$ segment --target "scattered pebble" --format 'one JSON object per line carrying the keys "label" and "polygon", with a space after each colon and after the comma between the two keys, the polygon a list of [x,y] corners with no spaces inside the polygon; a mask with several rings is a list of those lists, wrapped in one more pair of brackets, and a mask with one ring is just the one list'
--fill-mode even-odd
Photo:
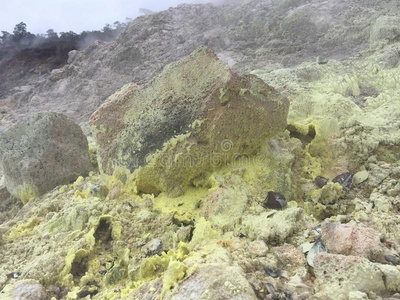
{"label": "scattered pebble", "polygon": [[108,193],[107,198],[110,199],[116,199],[120,196],[121,192],[120,187],[118,185],[114,185],[110,192]]}
{"label": "scattered pebble", "polygon": [[271,191],[269,192],[268,192],[267,196],[264,202],[263,201],[263,205],[265,208],[274,209],[282,209],[287,205],[287,201],[283,195]]}
{"label": "scattered pebble", "polygon": [[314,267],[314,260],[315,256],[319,253],[327,253],[328,251],[328,250],[324,242],[321,238],[320,238],[316,240],[312,247],[309,251],[307,255],[307,263],[312,267]]}
{"label": "scattered pebble", "polygon": [[358,185],[364,182],[368,179],[369,175],[369,172],[365,170],[356,173],[353,178],[353,183],[354,185]]}
{"label": "scattered pebble", "polygon": [[190,241],[193,230],[193,226],[189,226],[184,226],[178,229],[177,233],[176,231],[178,241],[187,242],[189,242]]}
{"label": "scattered pebble", "polygon": [[147,256],[152,256],[158,254],[160,254],[162,251],[163,245],[161,240],[159,239],[153,239],[144,246],[143,246],[142,250],[146,253]]}
{"label": "scattered pebble", "polygon": [[280,277],[282,273],[281,270],[278,269],[274,270],[265,265],[263,265],[263,268],[265,272],[267,275],[273,277],[271,278],[276,278]]}
{"label": "scattered pebble", "polygon": [[330,61],[326,58],[325,58],[318,56],[317,59],[317,63],[320,65],[324,65],[328,63]]}
{"label": "scattered pebble", "polygon": [[317,176],[314,181],[316,185],[320,188],[324,187],[328,182],[329,180],[326,178],[321,176]]}
{"label": "scattered pebble", "polygon": [[349,191],[351,187],[352,184],[353,174],[349,172],[345,173],[344,173],[340,175],[339,175],[332,180],[332,182],[341,184],[343,188],[345,191]]}
{"label": "scattered pebble", "polygon": [[249,251],[252,255],[262,257],[260,256],[264,256],[267,254],[268,248],[266,244],[263,240],[254,240],[256,241],[252,241],[249,245]]}
{"label": "scattered pebble", "polygon": [[400,258],[396,256],[392,255],[385,255],[384,257],[387,262],[393,265],[400,265]]}
{"label": "scattered pebble", "polygon": [[10,273],[6,275],[7,277],[7,278],[11,279],[15,279],[19,278],[22,274],[21,272],[14,272]]}
{"label": "scattered pebble", "polygon": [[278,296],[274,286],[272,286],[274,285],[270,283],[266,283],[266,288],[268,292],[272,297],[272,299],[278,299]]}

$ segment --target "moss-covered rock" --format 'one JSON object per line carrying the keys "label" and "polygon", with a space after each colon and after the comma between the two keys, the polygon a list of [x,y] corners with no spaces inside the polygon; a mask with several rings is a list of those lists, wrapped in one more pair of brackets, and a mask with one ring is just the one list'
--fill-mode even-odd
{"label": "moss-covered rock", "polygon": [[137,181],[139,191],[149,193],[157,193],[165,191],[172,195],[182,194],[184,188],[199,180],[212,171],[241,156],[249,156],[255,154],[266,139],[285,129],[289,104],[286,98],[254,76],[240,76],[229,69],[228,65],[220,61],[211,50],[201,48],[189,56],[176,63],[169,65],[162,74],[143,87],[127,85],[108,99],[91,118],[91,124],[97,141],[100,166],[105,173],[112,173],[115,168],[121,166],[126,167],[132,171],[139,167]]}

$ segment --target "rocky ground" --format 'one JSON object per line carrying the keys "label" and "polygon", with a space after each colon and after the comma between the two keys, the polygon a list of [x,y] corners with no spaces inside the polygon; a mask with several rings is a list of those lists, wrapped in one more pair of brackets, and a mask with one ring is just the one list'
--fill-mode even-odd
{"label": "rocky ground", "polygon": [[[5,183],[0,182],[0,299],[207,299],[340,299],[351,300],[400,299],[400,27],[396,2],[386,1],[286,1],[279,5],[272,1],[250,1],[236,7],[185,6],[135,20],[115,43],[93,46],[83,52],[70,53],[70,63],[34,88],[28,106],[21,105],[15,112],[43,110],[45,99],[51,99],[47,107],[84,122],[103,100],[113,94],[92,117],[92,135],[84,125],[84,131],[88,137],[92,170],[87,177],[74,173],[74,181],[24,198],[25,204],[10,195],[4,186],[17,175],[9,172],[4,157],[14,157],[13,150],[0,149],[0,170],[6,174]],[[204,39],[232,68],[258,77],[238,76],[223,63],[195,53],[173,65],[144,85],[168,63],[191,53]],[[243,139],[243,132],[259,129],[281,112],[288,122],[267,135],[257,134],[248,140]],[[218,159],[214,165],[207,155],[206,164],[179,164],[188,155],[204,154],[208,148]],[[58,155],[57,148],[45,147],[42,151],[26,151],[40,163]],[[217,132],[227,124],[232,127],[224,133],[230,139],[221,139]],[[13,120],[7,113],[3,118],[4,129]],[[136,155],[147,158],[132,168]],[[290,102],[289,112],[283,108],[286,97]],[[155,51],[125,51],[130,47]],[[187,26],[180,26],[184,18],[192,19]],[[262,101],[283,104],[272,108]],[[26,172],[23,178],[35,177],[37,173]],[[28,141],[22,134],[18,148]],[[172,81],[176,73],[183,74],[179,81]],[[242,23],[230,21],[239,15]],[[48,141],[59,135],[48,133]],[[183,87],[178,83],[185,80],[190,82]],[[276,18],[263,18],[272,12]],[[200,27],[205,35],[194,33]],[[172,46],[176,51],[162,52]],[[266,111],[256,115],[265,104]],[[256,31],[260,35],[249,38]],[[166,156],[168,164],[161,163]]]}

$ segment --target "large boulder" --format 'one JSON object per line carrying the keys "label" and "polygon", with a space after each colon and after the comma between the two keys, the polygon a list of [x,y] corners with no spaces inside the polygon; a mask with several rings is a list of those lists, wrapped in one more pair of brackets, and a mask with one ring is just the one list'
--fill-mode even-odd
{"label": "large boulder", "polygon": [[88,142],[80,127],[65,116],[61,114],[47,112],[34,114],[5,131],[0,137],[0,168],[4,173],[6,187],[11,194],[25,202],[52,189],[58,185],[72,183],[79,175],[87,175],[91,168],[91,164],[88,151]]}
{"label": "large boulder", "polygon": [[133,171],[141,167],[137,172],[137,183],[139,191],[149,193],[168,192],[171,196],[183,193],[185,186],[197,185],[205,181],[209,172],[239,157],[249,157],[257,152],[266,139],[277,134],[285,129],[289,105],[288,100],[255,76],[240,76],[231,70],[227,64],[219,60],[211,50],[200,48],[189,56],[176,63],[169,65],[160,75],[144,86],[127,85],[109,98],[91,117],[91,125],[97,141],[100,167],[105,173],[112,173],[115,168],[121,166]]}

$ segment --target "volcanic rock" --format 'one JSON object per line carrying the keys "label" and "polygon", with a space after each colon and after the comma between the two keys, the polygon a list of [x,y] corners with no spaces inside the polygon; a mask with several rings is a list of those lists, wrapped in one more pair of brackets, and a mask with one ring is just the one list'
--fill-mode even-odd
{"label": "volcanic rock", "polygon": [[206,300],[217,299],[242,299],[244,300],[257,299],[249,283],[246,279],[242,270],[238,267],[215,264],[207,264],[202,266],[180,285],[179,292],[170,299],[177,300],[202,299]]}
{"label": "volcanic rock", "polygon": [[24,282],[24,281],[17,283],[14,287],[14,298],[12,299],[19,300],[44,300],[48,299],[46,292],[44,288],[41,284],[29,280]]}
{"label": "volcanic rock", "polygon": [[283,195],[270,191],[269,191],[265,200],[262,205],[266,208],[273,209],[282,209],[287,205],[287,201],[284,197]]}
{"label": "volcanic rock", "polygon": [[373,263],[362,257],[338,255],[336,254],[321,253],[316,256],[314,263],[315,265],[314,269],[316,278],[316,289],[317,295],[324,299],[346,299],[350,292],[355,291],[380,293],[386,291],[399,292],[400,288],[400,271],[394,266],[384,265]]}
{"label": "volcanic rock", "polygon": [[7,189],[12,195],[22,200],[24,203],[39,195],[43,194],[59,185],[71,183],[80,175],[87,175],[91,169],[91,165],[88,150],[88,142],[80,127],[63,115],[55,113],[38,113],[31,116],[10,128],[0,136],[0,166],[3,170]]}
{"label": "volcanic rock", "polygon": [[376,259],[377,256],[382,253],[383,247],[380,238],[380,234],[371,228],[363,227],[358,228],[347,224],[323,223],[322,226],[322,236],[330,252],[339,254],[361,256],[371,259]]}
{"label": "volcanic rock", "polygon": [[194,184],[194,180],[201,181],[210,172],[239,157],[249,157],[257,152],[266,139],[277,134],[285,129],[289,105],[288,100],[255,76],[240,76],[231,70],[228,65],[219,60],[211,50],[200,48],[189,56],[176,63],[169,65],[161,75],[152,80],[149,84],[139,87],[128,85],[110,97],[91,117],[91,124],[98,146],[99,164],[104,173],[112,173],[116,166],[125,167],[132,171],[139,167],[137,183],[139,191],[156,194],[164,190],[171,195],[182,195],[182,189],[186,186]]}

